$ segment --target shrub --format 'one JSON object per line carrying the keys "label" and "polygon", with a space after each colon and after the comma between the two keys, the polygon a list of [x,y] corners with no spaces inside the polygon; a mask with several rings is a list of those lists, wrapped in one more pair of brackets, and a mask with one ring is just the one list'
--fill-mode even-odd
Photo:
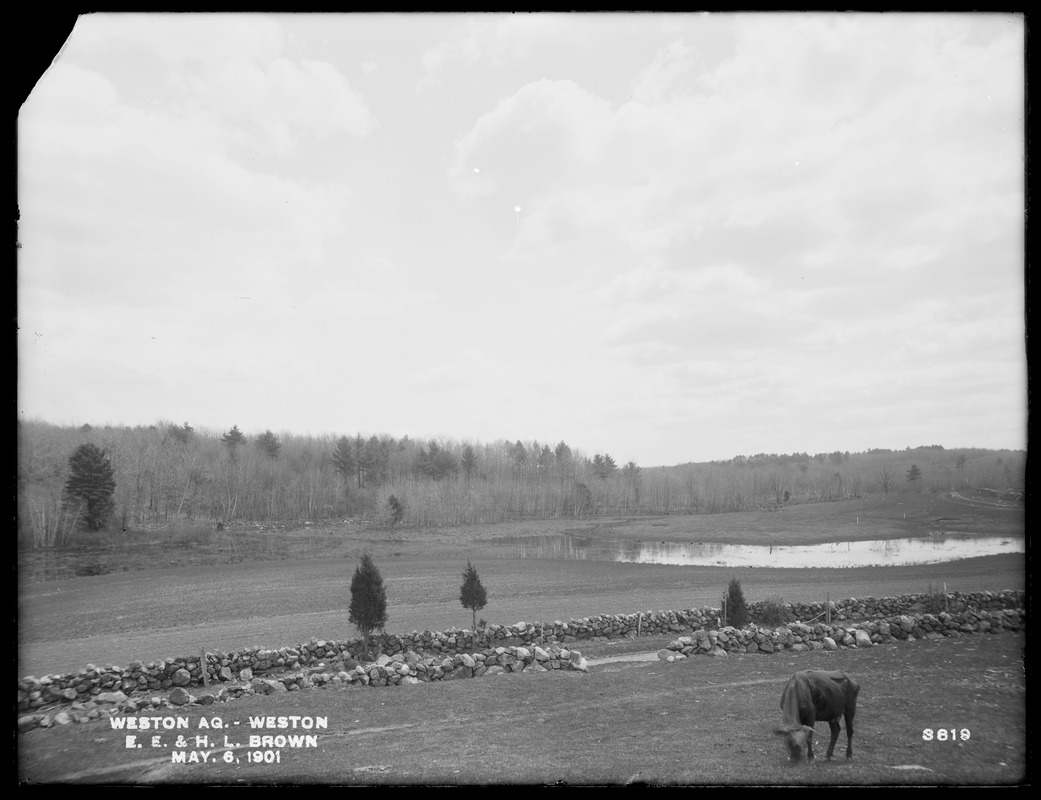
{"label": "shrub", "polygon": [[95,557],[78,564],[74,567],[74,571],[77,576],[95,576],[107,574],[112,572],[112,566]]}
{"label": "shrub", "polygon": [[781,597],[777,596],[767,598],[763,603],[761,611],[759,615],[759,624],[770,627],[774,627],[788,623],[792,620],[792,614],[785,605]]}
{"label": "shrub", "polygon": [[723,597],[726,624],[738,628],[744,627],[749,621],[747,606],[740,583],[736,578],[732,578]]}
{"label": "shrub", "polygon": [[165,543],[175,545],[183,546],[208,545],[213,538],[213,529],[206,523],[181,522],[173,524],[166,530]]}

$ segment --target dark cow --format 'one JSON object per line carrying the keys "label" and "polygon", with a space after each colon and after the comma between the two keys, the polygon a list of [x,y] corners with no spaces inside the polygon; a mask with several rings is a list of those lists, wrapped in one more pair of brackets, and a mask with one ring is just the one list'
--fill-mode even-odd
{"label": "dark cow", "polygon": [[844,717],[848,741],[846,759],[852,759],[853,722],[860,685],[842,671],[804,670],[796,673],[791,677],[782,694],[781,705],[784,723],[774,732],[785,737],[791,760],[800,762],[804,746],[807,752],[807,761],[814,758],[812,743],[815,722],[820,721],[828,722],[831,730],[831,739],[827,752],[827,759],[831,760],[840,729],[839,718]]}

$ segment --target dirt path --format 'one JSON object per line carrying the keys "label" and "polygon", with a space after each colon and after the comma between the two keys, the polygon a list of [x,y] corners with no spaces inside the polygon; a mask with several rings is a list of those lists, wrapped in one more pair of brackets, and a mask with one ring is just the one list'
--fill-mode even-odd
{"label": "dirt path", "polygon": [[586,659],[587,665],[591,667],[620,662],[655,662],[659,660],[656,652],[646,652],[644,653],[634,653]]}

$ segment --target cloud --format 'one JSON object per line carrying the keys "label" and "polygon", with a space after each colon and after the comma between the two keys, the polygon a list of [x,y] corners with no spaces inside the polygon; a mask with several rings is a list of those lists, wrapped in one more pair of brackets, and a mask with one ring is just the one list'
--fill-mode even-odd
{"label": "cloud", "polygon": [[[52,389],[100,354],[128,374],[137,407],[152,409],[163,391],[205,409],[207,397],[192,381],[232,380],[221,407],[264,404],[269,417],[295,407],[292,386],[315,388],[308,401],[340,396],[353,376],[364,374],[367,390],[351,409],[363,429],[489,438],[538,436],[606,448],[619,460],[677,459],[724,452],[893,445],[868,434],[916,429],[903,411],[958,408],[990,430],[1016,414],[1024,363],[1023,27],[1000,15],[791,15],[714,16],[514,15],[430,16],[414,27],[380,16],[380,37],[349,15],[300,26],[278,16],[106,15],[87,17],[20,115],[20,349],[50,347],[31,371],[39,404],[62,393]],[[466,87],[466,91],[413,93],[416,63],[423,65],[422,89]],[[343,76],[364,80],[365,97]],[[341,419],[332,402],[324,419]]]}
{"label": "cloud", "polygon": [[[227,123],[236,110],[203,114],[201,109],[221,97],[218,80],[191,103],[136,103],[122,97],[112,82],[87,69],[58,62],[39,85],[20,116],[20,239],[24,249],[20,288],[50,285],[75,298],[113,305],[128,303],[155,305],[182,298],[205,304],[207,294],[198,292],[196,280],[203,280],[211,295],[227,297],[252,284],[254,295],[282,294],[294,278],[298,295],[308,270],[325,262],[328,244],[341,233],[352,191],[341,183],[303,181],[256,168],[255,161],[227,151],[243,130]],[[269,96],[279,98],[275,108],[240,98],[241,107],[257,121],[262,150],[269,142],[290,148],[304,126],[317,136],[342,128],[361,132],[357,108],[345,102],[341,81],[329,65],[307,60],[297,65],[276,57],[263,71],[241,61],[227,68],[246,69]],[[333,102],[319,103],[317,91]]]}
{"label": "cloud", "polygon": [[276,16],[261,14],[156,13],[100,13],[85,15],[79,19],[73,33],[74,45],[86,55],[97,56],[118,48],[131,50],[136,60],[139,53],[151,53],[175,69],[212,69],[237,60],[265,60],[276,56],[285,48],[286,38]]}
{"label": "cloud", "polygon": [[679,268],[693,268],[727,255],[752,268],[776,270],[788,281],[794,272],[821,262],[833,244],[857,262],[901,263],[908,253],[934,250],[956,230],[991,237],[1009,227],[1007,195],[1022,193],[1022,149],[1010,148],[1004,131],[1015,122],[1021,100],[1005,77],[1016,73],[1015,36],[996,38],[985,47],[961,45],[933,35],[931,19],[862,21],[824,15],[793,15],[781,18],[742,18],[734,55],[713,70],[691,73],[691,49],[679,41],[662,50],[633,82],[635,99],[616,106],[571,81],[544,80],[527,84],[480,117],[458,141],[450,180],[461,198],[512,196],[525,208],[524,245],[551,248],[565,241],[609,235],[638,257],[663,257]]}
{"label": "cloud", "polygon": [[659,50],[653,62],[638,73],[631,83],[633,100],[645,105],[656,105],[667,101],[677,93],[685,93],[688,75],[694,70],[693,51],[681,39],[672,43],[666,48]]}
{"label": "cloud", "polygon": [[[653,385],[706,421],[738,408],[748,417],[813,418],[815,406],[840,408],[869,391],[890,417],[909,393],[919,402],[943,404],[961,375],[1014,376],[1021,372],[1022,306],[1014,292],[979,301],[988,286],[979,265],[994,262],[997,286],[1017,285],[1023,257],[1015,245],[1023,199],[1021,138],[1009,133],[1019,122],[1022,86],[1007,78],[1020,72],[1015,33],[970,41],[959,35],[961,20],[938,36],[929,17],[868,26],[839,17],[741,21],[734,55],[712,71],[695,70],[692,49],[680,41],[662,49],[632,83],[633,99],[615,105],[572,82],[539,80],[500,100],[459,139],[451,178],[460,197],[485,203],[522,195],[525,217],[514,249],[518,263],[553,264],[562,276],[571,314],[630,370],[640,386]],[[466,183],[465,167],[505,164],[478,188]],[[982,370],[986,351],[1007,354]],[[766,430],[751,424],[748,436]]]}
{"label": "cloud", "polygon": [[[526,85],[509,97],[502,98],[495,109],[481,116],[472,127],[456,144],[456,158],[450,174],[454,190],[463,197],[488,195],[499,188],[517,196],[540,196],[567,186],[577,180],[588,184],[590,167],[600,162],[599,141],[604,124],[609,122],[610,109],[607,103],[571,81],[540,80]],[[475,164],[481,169],[480,178],[472,177]]]}
{"label": "cloud", "polygon": [[188,79],[193,98],[192,109],[229,124],[228,138],[239,144],[285,156],[295,153],[301,134],[323,137],[339,132],[361,137],[376,129],[376,122],[361,96],[351,88],[346,79],[328,63],[316,61],[293,62],[285,58],[277,58],[263,65],[241,60],[221,65],[210,73]]}
{"label": "cloud", "polygon": [[168,112],[213,125],[213,132],[230,143],[285,157],[295,152],[303,136],[326,137],[339,133],[363,138],[378,126],[363,97],[330,62],[286,55],[287,40],[276,18],[265,15],[212,14],[100,14],[82,18],[72,36],[85,53],[101,60],[111,50],[131,48],[141,69],[153,74],[149,91],[153,97],[172,91],[178,105],[167,106]]}
{"label": "cloud", "polygon": [[447,25],[453,27],[460,22],[464,23],[462,33],[442,41],[424,51],[420,58],[422,75],[417,85],[417,92],[441,85],[445,71],[457,64],[466,69],[485,61],[492,66],[498,66],[527,57],[536,47],[564,40],[576,21],[566,14],[532,14],[512,13],[474,16],[450,16],[446,18]]}

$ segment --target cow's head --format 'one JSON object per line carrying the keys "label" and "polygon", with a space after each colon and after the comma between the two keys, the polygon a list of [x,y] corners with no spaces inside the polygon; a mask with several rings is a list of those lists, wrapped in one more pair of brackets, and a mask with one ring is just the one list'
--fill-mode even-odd
{"label": "cow's head", "polygon": [[789,751],[790,760],[794,762],[798,762],[802,760],[812,736],[814,732],[813,728],[803,725],[796,725],[796,726],[776,728],[775,734],[784,737],[784,741]]}

